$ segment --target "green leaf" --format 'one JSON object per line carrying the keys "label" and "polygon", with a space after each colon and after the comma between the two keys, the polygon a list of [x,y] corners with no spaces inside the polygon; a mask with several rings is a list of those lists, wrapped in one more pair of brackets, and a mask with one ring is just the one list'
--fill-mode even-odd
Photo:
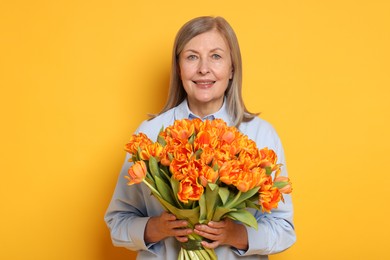
{"label": "green leaf", "polygon": [[215,209],[220,199],[218,195],[219,193],[219,187],[217,184],[209,183],[208,184],[206,187],[205,194],[206,205],[207,219],[209,222],[212,218],[214,214]]}
{"label": "green leaf", "polygon": [[149,179],[149,183],[153,184],[155,187],[154,179],[155,178],[151,175],[149,171],[147,171],[145,179]]}
{"label": "green leaf", "polygon": [[193,134],[189,137],[188,143],[192,145],[194,142],[196,136],[197,135]]}
{"label": "green leaf", "polygon": [[228,213],[227,216],[228,217],[234,220],[240,221],[242,223],[248,226],[252,227],[257,230],[258,228],[258,224],[256,218],[248,211],[244,209],[236,211],[233,211]]}
{"label": "green leaf", "polygon": [[202,154],[203,150],[202,149],[198,149],[195,153],[194,155],[196,159],[199,159],[201,154]]}
{"label": "green leaf", "polygon": [[220,188],[219,187],[217,184],[213,183],[208,183],[207,187],[212,191],[213,191]]}
{"label": "green leaf", "polygon": [[247,200],[235,206],[234,208],[238,210],[243,209],[244,209],[248,206],[246,206],[246,202]]}
{"label": "green leaf", "polygon": [[179,191],[179,181],[173,178],[173,175],[170,179],[170,182],[173,194],[174,194],[174,198],[176,202],[176,206],[177,205],[181,208],[185,207],[184,206],[182,202],[177,198],[177,195]]}
{"label": "green leaf", "polygon": [[233,198],[234,199],[230,201],[224,206],[231,208],[233,208],[245,201],[249,199],[258,192],[258,191],[260,187],[256,187],[252,189],[247,191],[248,192],[240,192]]}
{"label": "green leaf", "polygon": [[166,142],[166,141],[162,136],[158,135],[157,140],[157,141],[161,146],[165,147],[167,143]]}
{"label": "green leaf", "polygon": [[204,193],[203,193],[200,198],[199,203],[200,212],[199,219],[199,223],[204,224],[202,223],[207,223],[207,213],[206,198]]}
{"label": "green leaf", "polygon": [[290,183],[286,182],[274,182],[273,185],[275,187],[279,189],[280,189],[284,187]]}
{"label": "green leaf", "polygon": [[160,176],[159,171],[158,163],[155,157],[151,156],[149,159],[149,169],[152,175],[155,176]]}
{"label": "green leaf", "polygon": [[174,158],[172,154],[170,153],[168,153],[168,157],[171,162],[172,162],[172,161]]}
{"label": "green leaf", "polygon": [[163,124],[159,131],[159,135],[158,133],[159,136],[164,130],[164,127]]}
{"label": "green leaf", "polygon": [[214,215],[212,219],[214,221],[220,221],[223,217],[226,214],[232,211],[236,211],[236,209],[232,208],[221,207],[217,207],[215,211]]}
{"label": "green leaf", "polygon": [[174,198],[174,194],[173,194],[170,186],[163,180],[158,176],[155,176],[156,188],[158,190],[161,195],[161,197],[169,203],[173,205],[175,205],[176,202]]}
{"label": "green leaf", "polygon": [[246,203],[246,207],[249,208],[253,208],[257,210],[261,210],[261,209],[260,205],[257,204],[250,200],[247,200]]}
{"label": "green leaf", "polygon": [[137,154],[135,155],[136,159],[137,160],[133,160],[135,161],[133,162],[141,160],[140,157],[141,159],[140,155],[142,151],[140,147],[138,145],[137,150]]}
{"label": "green leaf", "polygon": [[230,193],[227,187],[220,187],[219,190],[219,195],[221,199],[223,205],[225,205],[227,203],[229,196]]}
{"label": "green leaf", "polygon": [[168,181],[169,179],[170,181],[170,176],[168,172],[169,171],[167,167],[162,165],[160,165],[160,170],[159,168],[161,175],[161,177]]}
{"label": "green leaf", "polygon": [[267,167],[265,168],[266,172],[267,175],[271,175],[272,171],[272,168],[271,167]]}

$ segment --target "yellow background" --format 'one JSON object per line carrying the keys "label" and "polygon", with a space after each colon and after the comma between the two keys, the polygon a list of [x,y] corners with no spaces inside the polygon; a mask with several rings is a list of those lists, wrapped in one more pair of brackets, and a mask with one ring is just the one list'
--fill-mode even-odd
{"label": "yellow background", "polygon": [[273,256],[271,260],[314,259],[389,259],[390,167],[390,104],[390,2],[386,0],[276,1],[148,1],[66,0],[7,1],[0,2],[0,111],[1,115],[0,182],[0,259],[56,259],[89,260],[134,259],[135,254],[122,248],[113,248],[103,217],[111,197],[124,156],[123,146],[147,113],[158,113],[165,101],[169,78],[171,47],[177,30],[187,20],[199,15],[222,15],[229,21],[239,37],[244,63],[244,98],[249,109],[258,113],[275,126],[285,146],[289,172],[294,184],[295,223],[298,241],[289,251]]}

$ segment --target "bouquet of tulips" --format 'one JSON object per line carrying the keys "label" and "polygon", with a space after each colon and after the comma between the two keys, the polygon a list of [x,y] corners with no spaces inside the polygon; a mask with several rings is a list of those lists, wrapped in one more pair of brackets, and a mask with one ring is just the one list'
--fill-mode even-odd
{"label": "bouquet of tulips", "polygon": [[[256,143],[240,132],[234,127],[230,127],[221,119],[202,121],[198,119],[184,119],[175,121],[173,125],[161,129],[156,142],[151,141],[144,133],[133,134],[124,149],[132,155],[130,159],[133,163],[125,177],[129,180],[128,185],[138,184],[142,182],[148,186],[153,194],[167,211],[173,214],[178,218],[187,220],[191,228],[198,223],[206,224],[210,221],[217,221],[227,217],[257,229],[257,220],[246,208],[253,208],[269,213],[272,209],[277,207],[279,201],[284,199],[282,193],[288,193],[292,191],[290,180],[286,177],[279,176],[282,165],[277,164],[277,156],[273,150],[266,148],[258,149]],[[188,242],[182,244],[178,259],[217,259],[214,250],[201,247],[202,237],[194,233],[189,236]]]}

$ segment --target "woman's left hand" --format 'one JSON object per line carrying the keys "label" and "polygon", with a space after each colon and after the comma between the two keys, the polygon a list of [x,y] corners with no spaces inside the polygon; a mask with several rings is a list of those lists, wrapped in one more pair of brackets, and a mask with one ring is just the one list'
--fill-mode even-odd
{"label": "woman's left hand", "polygon": [[228,245],[234,247],[238,249],[246,250],[248,247],[248,237],[246,227],[242,224],[235,222],[229,218],[226,218],[218,222],[210,221],[207,225],[203,224],[199,224],[195,226],[194,232],[199,235],[211,241],[212,242],[202,241],[202,244],[204,247],[214,249],[221,245]]}

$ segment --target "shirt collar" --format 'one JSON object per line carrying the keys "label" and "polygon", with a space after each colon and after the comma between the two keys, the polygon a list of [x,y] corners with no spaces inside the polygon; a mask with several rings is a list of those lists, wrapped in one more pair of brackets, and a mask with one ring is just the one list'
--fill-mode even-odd
{"label": "shirt collar", "polygon": [[226,105],[225,98],[222,107],[216,112],[206,116],[203,118],[201,118],[192,113],[188,106],[188,103],[186,98],[184,101],[175,108],[174,117],[175,115],[175,120],[178,120],[188,118],[192,119],[195,118],[200,118],[201,120],[212,119],[220,119],[224,120],[230,127],[232,125],[232,121],[231,118],[228,113]]}

